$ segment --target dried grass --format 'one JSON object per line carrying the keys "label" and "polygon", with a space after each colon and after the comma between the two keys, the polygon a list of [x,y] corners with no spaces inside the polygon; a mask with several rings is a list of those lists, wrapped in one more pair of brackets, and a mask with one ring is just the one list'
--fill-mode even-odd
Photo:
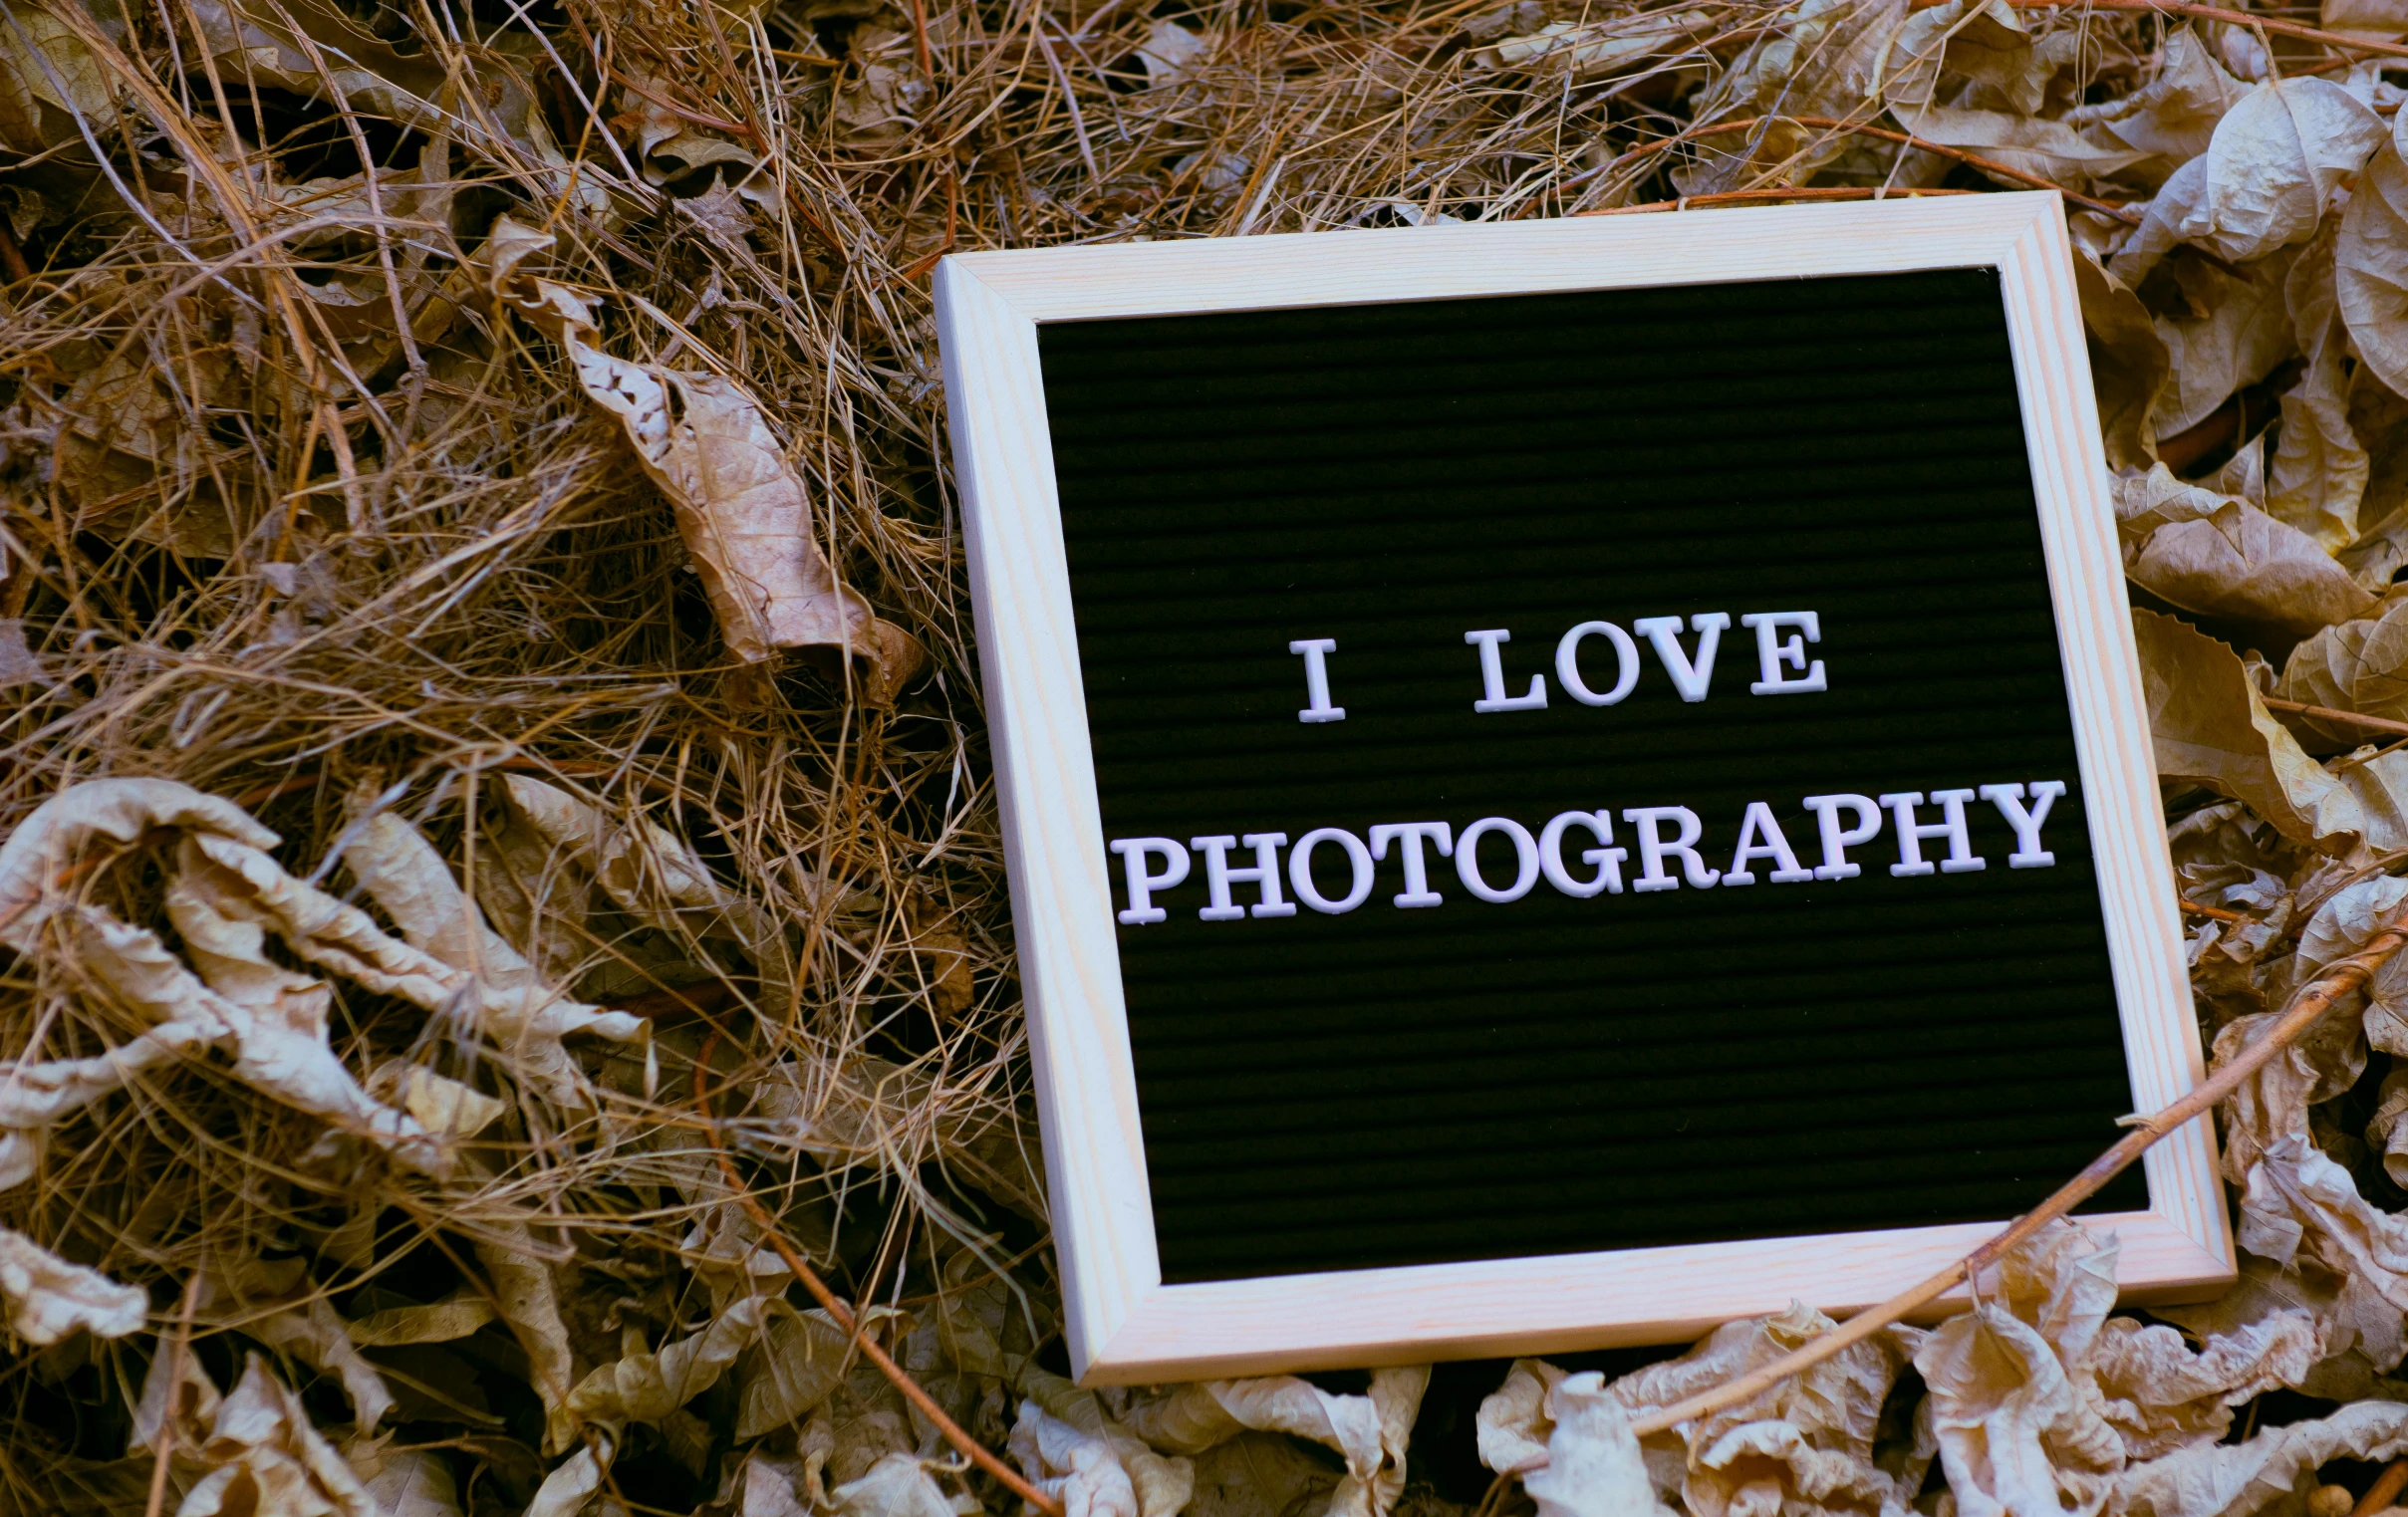
{"label": "dried grass", "polygon": [[[227,1386],[265,1316],[315,1296],[348,1315],[494,1287],[493,1254],[540,1262],[556,1281],[580,1370],[695,1329],[714,1306],[690,1230],[733,1225],[692,1101],[696,1057],[715,1048],[711,1086],[750,1104],[737,1146],[793,1236],[850,1300],[910,1309],[1005,1280],[1025,1353],[1056,1298],[1039,1212],[1002,875],[939,410],[928,274],[946,250],[1565,214],[1692,196],[1986,187],[1976,170],[1823,122],[1871,123],[1878,103],[1800,94],[1785,125],[1733,81],[1796,23],[1764,0],[1691,8],[1483,0],[1292,5],[783,0],[762,7],[256,0],[57,1],[0,16],[0,263],[13,273],[0,326],[0,820],[97,776],[158,776],[239,801],[279,834],[291,873],[362,899],[340,859],[367,802],[415,823],[497,922],[530,893],[579,997],[648,1016],[649,1044],[579,1046],[594,1104],[548,1101],[469,1022],[336,982],[332,1042],[354,1071],[398,1056],[510,1104],[448,1179],[401,1174],[202,1059],[150,1074],[57,1130],[33,1181],[0,1196],[0,1220],[150,1294],[154,1327],[190,1320],[193,1356]],[[501,213],[553,235],[543,275],[599,301],[607,349],[635,362],[729,378],[759,401],[813,499],[814,529],[843,580],[929,648],[932,671],[890,702],[869,663],[812,653],[754,666],[727,654],[671,513],[549,336],[495,296],[487,236]],[[0,1509],[144,1508],[155,1461],[127,1443],[151,1349],[78,1338],[0,1365]],[[508,779],[534,778],[683,841],[722,888],[792,928],[739,951],[692,913],[651,923],[513,880],[496,844]],[[474,1511],[520,1511],[544,1470],[543,1413],[492,1329],[451,1450]],[[0,1048],[51,1059],[95,1055],[138,1032],[70,952],[23,955],[0,978]],[[131,922],[161,924],[172,842],[149,835],[51,882]],[[2081,37],[2076,93],[2135,84],[2161,20],[2048,14],[2033,30]],[[1578,21],[1609,55],[1486,52],[1555,20]],[[671,1438],[618,1466],[666,1493],[702,1479]],[[1009,1420],[965,1370],[943,1391],[990,1444]],[[1705,120],[1746,118],[1744,134],[1659,145]],[[302,1283],[273,1290],[234,1277],[288,1259]]]}

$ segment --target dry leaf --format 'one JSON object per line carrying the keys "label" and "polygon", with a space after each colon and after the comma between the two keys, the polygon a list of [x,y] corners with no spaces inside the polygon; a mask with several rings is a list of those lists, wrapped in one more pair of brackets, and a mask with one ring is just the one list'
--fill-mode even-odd
{"label": "dry leaf", "polygon": [[1607,21],[1583,23],[1555,20],[1529,34],[1508,38],[1474,55],[1479,64],[1492,69],[1524,69],[1547,65],[1569,68],[1574,77],[1585,78],[1606,74],[1658,54],[1681,52],[1691,38],[1712,30],[1712,18],[1703,11],[1654,12]]}
{"label": "dry leaf", "polygon": [[1275,1434],[1245,1432],[1194,1458],[1194,1494],[1180,1517],[1260,1517],[1263,1513],[1300,1514],[1321,1512],[1341,1473],[1327,1467],[1295,1440]]}
{"label": "dry leaf", "polygon": [[768,1306],[758,1352],[748,1357],[739,1375],[739,1407],[735,1424],[737,1438],[750,1439],[801,1420],[825,1402],[842,1379],[852,1356],[852,1339],[823,1310],[798,1311],[780,1298]]}
{"label": "dry leaf", "polygon": [[247,1336],[340,1381],[353,1407],[359,1433],[372,1433],[395,1404],[395,1398],[379,1370],[358,1351],[344,1322],[324,1296],[314,1296],[279,1309],[262,1311],[263,1302],[243,1301],[221,1276],[207,1280],[198,1301],[202,1308],[228,1306],[227,1314]]}
{"label": "dry leaf", "polygon": [[[1763,36],[1752,41],[1731,68],[1699,94],[1693,113],[1699,121],[1770,115],[1850,117],[1876,89],[1889,38],[1908,15],[1907,0],[1800,0]],[[1770,123],[1751,151],[1731,140],[1708,139],[1698,145],[1699,161],[1675,167],[1671,175],[1681,194],[1696,194],[1732,189],[1773,165],[1794,161],[1814,132],[1787,123]],[[1840,156],[1846,145],[1835,140],[1807,153],[1800,167],[1808,169]]]}
{"label": "dry leaf", "polygon": [[2264,1373],[2310,1395],[2344,1399],[2376,1393],[2376,1379],[2397,1366],[2408,1351],[2408,1317],[2358,1277],[2333,1274],[2304,1259],[2285,1266],[2244,1255],[2237,1283],[2214,1302],[2158,1309],[2155,1313],[2200,1338],[2203,1357],[2229,1353],[2235,1344],[2264,1346]]}
{"label": "dry leaf", "polygon": [[1523,1478],[1524,1489],[1536,1505],[1538,1517],[1670,1517],[1670,1509],[1658,1498],[1623,1404],[1603,1387],[1600,1373],[1591,1371],[1567,1378],[1548,1392],[1548,1412],[1553,1424],[1547,1438],[1547,1465]]}
{"label": "dry leaf", "polygon": [[87,781],[60,793],[28,813],[0,847],[0,941],[22,953],[31,951],[38,926],[68,897],[51,894],[54,881],[86,843],[103,838],[130,845],[154,827],[212,832],[261,849],[275,847],[279,839],[230,802],[167,780],[120,778]]}
{"label": "dry leaf", "polygon": [[1884,101],[1907,130],[1922,133],[1922,116],[1944,105],[1943,79],[1972,81],[1992,88],[2016,115],[2028,118],[2038,110],[2045,83],[2034,68],[2032,40],[2016,10],[2003,0],[1945,0],[1942,4],[1914,11],[1891,38],[1883,60],[1878,88]]}
{"label": "dry leaf", "polygon": [[867,660],[870,703],[888,705],[925,662],[925,652],[906,631],[877,619],[862,596],[840,585],[814,534],[808,490],[751,395],[720,375],[650,368],[614,358],[597,347],[590,303],[564,288],[517,272],[553,240],[500,216],[489,263],[491,289],[562,341],[587,396],[617,417],[648,476],[669,497],[731,653],[756,662],[780,647],[829,646]]}
{"label": "dry leaf", "polygon": [[2343,852],[2366,827],[2355,797],[2300,748],[2296,740],[2267,709],[2237,655],[2227,646],[2171,617],[2135,610],[2133,622],[2160,777],[2200,785],[2241,801],[2296,843]]}
{"label": "dry leaf", "polygon": [[[1193,1466],[1184,1455],[1198,1451],[1186,1438],[1158,1436],[1148,1430],[1135,1410],[1125,1422],[1107,1413],[1095,1392],[1081,1390],[1032,1366],[1023,1367],[1018,1384],[1025,1396],[1020,1413],[1021,1425],[1029,1425],[1032,1415],[1063,1431],[1052,1436],[1056,1452],[1072,1447],[1103,1450],[1114,1463],[1131,1494],[1132,1517],[1176,1517],[1190,1499],[1194,1488]],[[1078,1482],[1085,1490],[1120,1489],[1100,1473],[1092,1473]],[[1219,1434],[1225,1437],[1238,1430],[1232,1426]]]}
{"label": "dry leaf", "polygon": [[426,1132],[451,1140],[471,1138],[485,1131],[508,1110],[507,1105],[469,1086],[399,1060],[388,1060],[371,1071],[365,1086],[374,1097],[403,1111]]}
{"label": "dry leaf", "polygon": [[[522,886],[560,879],[563,863],[590,877],[613,904],[650,928],[694,939],[732,942],[750,961],[764,982],[764,1000],[778,1005],[792,995],[793,951],[781,926],[759,903],[726,888],[685,843],[641,815],[625,823],[567,791],[524,776],[508,775],[502,781],[511,825],[503,834],[525,873]],[[861,900],[833,889],[816,875],[802,875],[804,888],[839,909]]]}
{"label": "dry leaf", "polygon": [[2368,369],[2396,393],[2408,395],[2408,162],[2404,162],[2397,118],[2392,139],[2370,158],[2341,220],[2335,251],[2336,302],[2350,337]]}
{"label": "dry leaf", "polygon": [[[201,839],[241,849],[276,840],[230,805],[165,781],[96,781],[72,788],[34,810],[0,851],[0,912],[14,911],[0,938],[25,955],[39,954],[46,927],[53,927],[92,988],[150,1027],[100,1058],[20,1064],[0,1104],[0,1178],[15,1184],[30,1174],[42,1130],[123,1085],[145,1068],[214,1048],[232,1054],[234,1076],[254,1089],[375,1142],[405,1164],[433,1173],[447,1168],[448,1156],[415,1122],[368,1097],[327,1043],[327,987],[274,964],[265,954],[263,935],[198,849]],[[167,894],[167,911],[202,973],[196,976],[153,934],[87,904],[59,905],[47,888],[72,852],[96,836],[130,841],[149,827],[189,827]]]}
{"label": "dry leaf", "polygon": [[548,1473],[523,1517],[580,1517],[603,1484],[606,1460],[595,1452],[597,1447],[611,1449],[609,1438],[598,1434],[596,1444],[580,1447],[567,1459]]}
{"label": "dry leaf", "polygon": [[533,966],[490,929],[431,846],[412,827],[388,813],[379,813],[355,823],[342,857],[365,890],[398,926],[404,941],[474,983],[482,997],[483,1030],[557,1101],[578,1106],[586,1103],[585,1082],[559,1040],[572,1033],[588,1032],[620,1042],[646,1035],[645,1019],[581,1004],[544,982]]}
{"label": "dry leaf", "polygon": [[1331,1447],[1347,1462],[1347,1477],[1332,1491],[1327,1517],[1386,1517],[1402,1490],[1405,1442],[1430,1375],[1427,1367],[1374,1371],[1368,1395],[1333,1394],[1293,1377],[1214,1382],[1178,1388],[1163,1399],[1131,1407],[1127,1426],[1154,1447],[1181,1454],[1197,1454],[1246,1429],[1287,1433]]}
{"label": "dry leaf", "polygon": [[422,1450],[380,1450],[365,1469],[351,1449],[346,1451],[380,1517],[462,1517],[457,1486],[447,1463],[439,1453]]}
{"label": "dry leaf", "polygon": [[741,182],[759,160],[754,152],[714,132],[699,128],[660,104],[673,92],[669,82],[635,68],[625,72],[621,93],[622,106],[636,121],[634,139],[637,158],[646,181],[661,187],[685,179],[715,165],[724,165],[728,183]]}
{"label": "dry leaf", "polygon": [[2333,623],[2365,615],[2376,603],[2313,538],[2241,500],[2177,481],[2158,463],[2145,475],[2127,473],[2116,482],[2116,504],[2127,572],[2134,581],[2169,602],[2191,611],[2263,625],[2305,635]]}
{"label": "dry leaf", "polygon": [[2114,1246],[2100,1246],[2071,1224],[2059,1223],[2001,1261],[1999,1284],[1977,1300],[1971,1312],[1950,1319],[1933,1330],[1914,1359],[1931,1391],[1933,1421],[1951,1490],[1966,1517],[1995,1517],[2040,1511],[2096,1511],[2127,1459],[2123,1442],[2095,1397],[2084,1394],[2081,1368],[2115,1301]]}
{"label": "dry leaf", "polygon": [[550,1267],[538,1254],[529,1228],[513,1222],[492,1230],[501,1236],[476,1240],[473,1247],[477,1260],[487,1273],[499,1315],[530,1360],[533,1387],[546,1408],[545,1452],[555,1454],[569,1447],[577,1437],[576,1420],[567,1407],[573,1385],[574,1353],[561,1315],[557,1287]]}
{"label": "dry leaf", "polygon": [[699,1332],[664,1346],[658,1353],[638,1348],[615,1362],[595,1368],[570,1395],[567,1408],[578,1421],[603,1424],[617,1437],[630,1422],[660,1423],[713,1384],[760,1332],[765,1306],[760,1298],[749,1298],[729,1308]]}
{"label": "dry leaf", "polygon": [[2384,1401],[2368,1401],[2342,1407],[2328,1417],[2271,1428],[2240,1444],[2207,1444],[2127,1469],[2116,1478],[2109,1496],[2113,1510],[2125,1517],[2250,1517],[2292,1496],[2300,1480],[2338,1457],[2381,1463],[2408,1451],[2408,1405]]}
{"label": "dry leaf", "polygon": [[2226,71],[2189,26],[2169,32],[2156,76],[2140,89],[2115,100],[2066,112],[2065,122],[2101,133],[2160,162],[2155,178],[2207,151],[2217,125],[2250,89]]}
{"label": "dry leaf", "polygon": [[2308,363],[2298,381],[2280,398],[2280,443],[2269,466],[2264,508],[2274,518],[2304,531],[2329,553],[2348,547],[2359,536],[2358,509],[2370,475],[2370,459],[2351,429],[2345,360],[2346,337],[2337,306],[2333,226],[2330,221],[2302,252],[2286,278],[2285,292],[2298,348]]}
{"label": "dry leaf", "polygon": [[1209,40],[1203,34],[1170,20],[1155,20],[1137,53],[1146,72],[1149,88],[1159,88],[1171,82],[1209,50]]}
{"label": "dry leaf", "polygon": [[212,1424],[197,1453],[207,1471],[185,1495],[175,1517],[379,1517],[378,1505],[344,1459],[315,1429],[298,1397],[274,1378],[263,1358],[248,1355],[243,1378],[215,1408]]}
{"label": "dry leaf", "polygon": [[2150,418],[2172,371],[2167,345],[2138,297],[2103,267],[2088,249],[2074,249],[2074,268],[2109,464],[2119,469],[2148,470],[2156,461],[2156,435]]}
{"label": "dry leaf", "polygon": [[2320,78],[2270,79],[2249,92],[2218,123],[2206,152],[2179,167],[2150,204],[2143,222],[2111,265],[2118,276],[2135,285],[2177,242],[2192,242],[2232,264],[2244,264],[2310,237],[2345,178],[2356,173],[2386,134],[2379,117],[2340,86]]}
{"label": "dry leaf", "polygon": [[145,1322],[149,1298],[140,1290],[116,1283],[95,1270],[63,1260],[19,1232],[0,1227],[0,1297],[7,1301],[10,1328],[17,1336],[34,1345],[50,1345],[81,1329],[104,1338],[122,1338],[140,1330]]}
{"label": "dry leaf", "polygon": [[[965,1507],[944,1496],[918,1457],[901,1452],[886,1454],[863,1476],[836,1487],[830,1494],[840,1517],[960,1517],[977,1509],[972,1498],[964,1497]],[[1106,1511],[1097,1509],[1091,1517],[1107,1517]],[[1087,1513],[1074,1508],[1075,1517],[1090,1517]]]}
{"label": "dry leaf", "polygon": [[697,1513],[699,1517],[812,1517],[810,1477],[804,1462],[755,1447],[724,1474],[716,1503]]}
{"label": "dry leaf", "polygon": [[[1893,1451],[1887,1463],[1876,1459],[1874,1445],[1882,1405],[1921,1337],[1917,1329],[1891,1328],[1743,1403],[1647,1440],[1648,1461],[1667,1499],[1677,1494],[1693,1510],[1719,1510],[1784,1501],[1880,1509],[1903,1502],[1919,1487],[1933,1452],[1926,1428],[1908,1449]],[[1831,1330],[1831,1319],[1795,1303],[1784,1313],[1726,1324],[1683,1356],[1627,1375],[1607,1388],[1620,1404],[1633,1413],[1661,1408],[1738,1377]]]}
{"label": "dry leaf", "polygon": [[1114,1448],[1103,1437],[1081,1430],[1044,1413],[1033,1400],[1023,1400],[1008,1446],[1032,1485],[1080,1517],[1142,1517],[1138,1495]]}
{"label": "dry leaf", "polygon": [[[2359,712],[2394,719],[2408,719],[2408,604],[2392,602],[2379,607],[2379,614],[2325,627],[2293,648],[2274,690],[2277,696],[2328,709]],[[2365,735],[2362,728],[2290,712],[2285,719],[2331,744],[2354,744]]]}
{"label": "dry leaf", "polygon": [[464,1289],[433,1303],[380,1309],[344,1324],[351,1342],[365,1348],[453,1341],[467,1337],[498,1317],[493,1304],[480,1292]]}
{"label": "dry leaf", "polygon": [[74,120],[79,113],[97,134],[116,118],[115,93],[108,75],[70,26],[36,8],[9,3],[0,19],[0,143],[25,156],[82,138]]}
{"label": "dry leaf", "polygon": [[2403,6],[2402,0],[2321,0],[2319,25],[2324,29],[2364,37],[2396,39],[2408,33],[2408,6]]}
{"label": "dry leaf", "polygon": [[[2160,315],[2155,326],[2169,353],[2170,376],[2150,419],[2158,438],[2172,437],[2204,421],[2236,391],[2262,379],[2291,354],[2297,340],[2285,293],[2295,254],[2284,249],[2238,269],[2237,276],[2203,266],[2195,277],[2214,295],[2200,315]],[[2123,261],[2120,257],[2110,266],[2123,276]]]}
{"label": "dry leaf", "polygon": [[[2093,140],[2063,123],[2003,112],[1930,106],[1900,113],[1900,120],[1917,137],[1968,150],[2022,172],[2069,184],[2080,184],[2111,175],[2144,159],[2145,153]],[[1993,176],[2019,189],[2023,182],[2003,176]]]}

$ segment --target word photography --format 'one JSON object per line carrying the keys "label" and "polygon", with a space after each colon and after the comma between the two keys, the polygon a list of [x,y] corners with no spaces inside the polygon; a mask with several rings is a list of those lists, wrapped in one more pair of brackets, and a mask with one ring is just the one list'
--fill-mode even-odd
{"label": "word photography", "polygon": [[[1555,891],[1577,898],[1698,888],[1847,880],[1864,873],[1848,854],[1890,832],[1896,856],[1888,874],[1904,878],[1984,871],[1990,861],[1976,850],[1971,803],[1987,801],[2014,845],[2006,862],[2012,869],[2051,868],[2056,857],[2043,846],[2042,829],[2066,784],[2049,780],[1869,796],[1847,793],[1803,797],[1798,806],[1812,817],[1819,863],[1804,865],[1768,802],[1747,802],[1727,868],[1710,865],[1705,820],[1685,805],[1622,809],[1626,843],[1617,845],[1613,810],[1564,811],[1535,832],[1507,816],[1484,817],[1457,832],[1446,820],[1377,824],[1364,837],[1340,827],[1317,827],[1293,841],[1282,832],[1113,840],[1109,850],[1122,859],[1127,905],[1116,918],[1129,926],[1166,922],[1171,912],[1156,896],[1187,884],[1201,855],[1205,902],[1195,914],[1205,922],[1294,916],[1299,903],[1320,914],[1343,914],[1364,905],[1376,890],[1380,865],[1394,857],[1402,889],[1390,898],[1397,908],[1440,907],[1448,898],[1434,884],[1432,856],[1451,861],[1463,890],[1483,903],[1505,904],[1528,896],[1542,877]],[[1341,894],[1323,890],[1342,859],[1346,885]],[[1635,851],[1639,873],[1625,884],[1624,869]],[[1260,897],[1242,905],[1234,892],[1242,885]],[[1927,859],[1927,844],[1945,853]],[[1232,863],[1241,850],[1253,862]]]}

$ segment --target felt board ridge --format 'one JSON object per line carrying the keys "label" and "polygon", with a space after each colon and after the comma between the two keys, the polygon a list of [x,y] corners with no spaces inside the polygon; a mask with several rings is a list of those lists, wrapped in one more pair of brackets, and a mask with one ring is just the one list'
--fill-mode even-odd
{"label": "felt board ridge", "polygon": [[[1569,899],[1541,886],[1510,905],[1474,901],[1432,860],[1443,908],[1395,910],[1393,862],[1367,905],[1343,915],[1201,923],[1201,875],[1163,896],[1170,921],[1117,930],[1159,1248],[1168,1282],[2003,1218],[2023,1209],[2104,1145],[2131,1102],[1997,273],[1966,271],[1042,325],[1038,340],[1105,837],[1177,838],[1505,815],[1534,830],[1556,811],[1676,804],[1695,808],[1727,863],[1741,807],[1765,800],[1802,855],[1816,836],[1800,797],[2060,779],[2070,788],[2046,824],[2054,868],[2007,871],[2013,838],[1997,812],[1968,809],[1984,873],[1892,880],[1888,835],[1861,849],[1860,879]],[[1473,714],[1478,678],[1467,629],[1508,627],[1511,686],[1551,669],[1555,636],[1582,620],[1814,609],[1831,689],[1810,697],[1752,698],[1753,636],[1731,628],[1709,699],[1683,703],[1651,659],[1621,705]],[[1345,722],[1298,724],[1305,688],[1288,638],[1336,637],[1328,666]],[[2147,1205],[2138,1169],[2100,1195],[2096,1210]],[[1645,350],[1650,383],[1606,383],[1617,354]]]}

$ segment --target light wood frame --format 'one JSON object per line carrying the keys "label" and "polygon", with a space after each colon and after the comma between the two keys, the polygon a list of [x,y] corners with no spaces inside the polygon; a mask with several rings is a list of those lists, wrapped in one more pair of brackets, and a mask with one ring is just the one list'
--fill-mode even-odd
{"label": "light wood frame", "polygon": [[[1035,328],[1045,322],[1980,267],[1999,269],[2137,1111],[2156,1111],[2194,1087],[2203,1069],[2070,254],[2058,196],[2034,192],[953,255],[937,268],[936,305],[1070,1351],[1081,1384],[1121,1384],[1668,1342],[1800,1299],[1835,1313],[1883,1299],[1938,1270],[1996,1230],[1986,1223],[1169,1285],[1161,1278]],[[2207,1118],[2157,1144],[2144,1158],[2154,1210],[2084,1219],[2119,1236],[2126,1300],[2202,1299],[2234,1278],[2234,1250]]]}

